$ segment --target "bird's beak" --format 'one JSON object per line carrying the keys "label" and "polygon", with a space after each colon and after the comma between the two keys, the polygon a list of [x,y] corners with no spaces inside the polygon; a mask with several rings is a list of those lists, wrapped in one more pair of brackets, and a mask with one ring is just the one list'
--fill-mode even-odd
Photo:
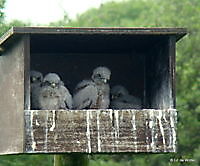
{"label": "bird's beak", "polygon": [[57,84],[53,83],[51,84],[53,88],[57,86],[55,85]]}
{"label": "bird's beak", "polygon": [[103,79],[103,82],[106,83],[107,83],[107,79]]}

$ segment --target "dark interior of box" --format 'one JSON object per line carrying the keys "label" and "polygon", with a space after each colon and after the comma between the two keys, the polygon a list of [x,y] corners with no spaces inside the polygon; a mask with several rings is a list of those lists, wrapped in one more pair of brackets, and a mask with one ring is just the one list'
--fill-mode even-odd
{"label": "dark interior of box", "polygon": [[[48,35],[41,34],[43,35],[31,35],[30,40],[30,48],[31,52],[30,57],[30,69],[41,71],[44,75],[50,72],[54,72],[60,75],[60,76],[72,94],[76,84],[82,80],[90,78],[93,69],[99,66],[107,66],[112,72],[110,83],[109,81],[111,87],[115,85],[122,85],[126,87],[132,95],[139,97],[143,103],[143,108],[153,108],[158,109],[171,107],[169,99],[171,101],[170,94],[171,90],[169,78],[169,58],[168,41],[169,37],[165,36],[142,35],[106,34],[86,34]],[[163,104],[161,104],[161,99]]]}

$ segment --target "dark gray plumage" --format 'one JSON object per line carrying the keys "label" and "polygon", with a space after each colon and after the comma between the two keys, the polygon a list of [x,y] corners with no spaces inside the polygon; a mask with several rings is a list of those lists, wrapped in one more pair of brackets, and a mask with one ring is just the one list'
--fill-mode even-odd
{"label": "dark gray plumage", "polygon": [[91,80],[84,80],[82,81],[76,86],[75,91],[73,98],[73,104],[74,109],[79,109],[92,108],[94,109],[105,108],[105,109],[109,107],[110,101],[109,96],[110,92],[110,88],[108,83],[107,82],[109,79],[110,81],[111,71],[106,67],[97,67],[97,68],[93,70],[93,74],[92,75]]}
{"label": "dark gray plumage", "polygon": [[73,103],[72,96],[69,91],[64,85],[63,83],[63,86],[61,81],[60,89],[63,101],[62,102],[65,106],[66,109],[72,109]]}
{"label": "dark gray plumage", "polygon": [[31,109],[39,109],[38,106],[38,97],[40,89],[41,84],[43,80],[43,76],[41,72],[33,70],[30,73],[31,90]]}
{"label": "dark gray plumage", "polygon": [[63,109],[71,109],[72,107],[72,97],[68,90],[64,85],[59,76],[55,73],[49,73],[44,77],[39,94],[39,109],[48,109],[52,110]]}
{"label": "dark gray plumage", "polygon": [[140,109],[142,108],[142,104],[140,99],[129,94],[128,90],[124,87],[120,85],[118,85],[114,86],[111,90],[111,95],[112,99],[111,104],[111,108],[116,109],[134,109],[132,108],[136,109]]}

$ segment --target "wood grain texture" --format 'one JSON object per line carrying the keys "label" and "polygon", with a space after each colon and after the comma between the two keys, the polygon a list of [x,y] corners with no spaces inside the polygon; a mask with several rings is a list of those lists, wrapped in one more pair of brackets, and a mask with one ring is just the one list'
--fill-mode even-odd
{"label": "wood grain texture", "polygon": [[127,34],[132,35],[130,34],[137,35],[175,35],[177,41],[181,38],[186,35],[187,31],[187,29],[183,28],[146,28],[126,27],[118,27],[108,28],[98,27],[89,28],[67,27],[63,28],[59,27],[13,27],[8,31],[1,37],[0,38],[0,46],[2,45],[6,45],[7,42],[10,43],[10,39],[14,38],[20,35],[29,34],[33,35],[40,34],[89,34],[115,34],[119,35],[123,34]]}
{"label": "wood grain texture", "polygon": [[25,132],[26,137],[25,142],[25,153],[45,153],[68,152],[99,153],[122,152],[176,152],[176,121],[177,113],[175,109],[165,110],[144,109],[142,110],[114,110],[109,109],[105,110],[25,110],[26,131]]}
{"label": "wood grain texture", "polygon": [[24,144],[23,140],[24,132],[24,98],[24,48],[25,46],[24,39],[16,41],[16,43],[0,57],[0,154],[5,154],[22,153]]}

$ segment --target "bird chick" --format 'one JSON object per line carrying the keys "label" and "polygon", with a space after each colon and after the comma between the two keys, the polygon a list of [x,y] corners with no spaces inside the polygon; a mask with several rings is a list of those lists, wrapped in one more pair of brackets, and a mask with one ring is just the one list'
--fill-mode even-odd
{"label": "bird chick", "polygon": [[38,106],[38,95],[40,90],[41,84],[43,80],[43,76],[41,72],[33,70],[31,71],[30,72],[30,77],[31,93],[31,109],[39,109]]}
{"label": "bird chick", "polygon": [[39,109],[48,109],[52,110],[63,109],[71,109],[72,107],[72,97],[68,90],[64,85],[59,76],[55,73],[49,73],[44,77],[39,94]]}
{"label": "bird chick", "polygon": [[110,88],[108,83],[106,83],[110,80],[111,72],[107,67],[98,67],[93,70],[93,73],[90,80],[84,80],[82,81],[76,86],[75,91],[73,98],[73,104],[74,109],[87,109],[91,108],[96,109],[101,109],[99,108],[105,109],[109,107],[110,101]]}
{"label": "bird chick", "polygon": [[140,99],[136,97],[129,94],[128,90],[124,87],[120,85],[118,85],[114,86],[111,90],[111,97],[112,99],[111,104],[111,108],[116,109],[141,109],[142,107],[142,103]]}

